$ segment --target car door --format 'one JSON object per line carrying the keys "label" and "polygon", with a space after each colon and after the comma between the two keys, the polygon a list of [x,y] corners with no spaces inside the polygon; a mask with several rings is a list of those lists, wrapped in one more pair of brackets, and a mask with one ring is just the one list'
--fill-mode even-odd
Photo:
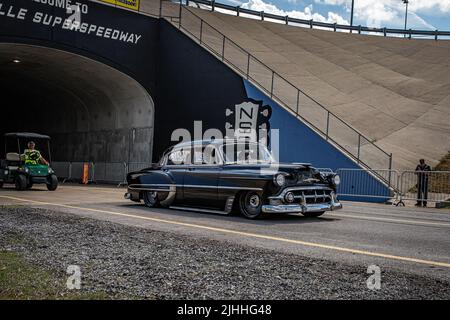
{"label": "car door", "polygon": [[205,146],[200,145],[193,148],[193,153],[192,164],[188,165],[184,176],[184,201],[186,205],[198,207],[218,209],[222,209],[223,205],[218,200],[218,179],[221,168],[220,162],[217,157],[217,152],[214,146],[209,145]]}
{"label": "car door", "polygon": [[182,204],[184,200],[184,180],[185,174],[191,162],[191,150],[184,148],[182,149],[175,149],[171,151],[168,155],[162,170],[170,176],[176,186],[176,197],[175,202],[178,204]]}

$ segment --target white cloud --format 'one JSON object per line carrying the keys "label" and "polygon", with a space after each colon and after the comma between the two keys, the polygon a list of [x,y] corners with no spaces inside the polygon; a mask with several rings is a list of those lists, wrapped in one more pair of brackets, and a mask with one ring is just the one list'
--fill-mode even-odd
{"label": "white cloud", "polygon": [[415,1],[410,1],[409,6],[412,10],[416,12],[427,11],[431,11],[438,10],[444,13],[446,13],[450,12],[450,0],[413,0]]}
{"label": "white cloud", "polygon": [[[410,0],[409,7],[414,11],[418,13],[424,11],[437,10],[443,12],[450,12],[450,0]],[[401,0],[379,0],[375,1],[371,0],[355,0],[355,7],[366,7],[372,5],[379,5],[377,4],[385,5],[391,7],[403,7],[404,5]],[[314,0],[314,2],[328,5],[351,6],[351,0]]]}
{"label": "white cloud", "polygon": [[294,18],[310,20],[311,18],[315,21],[331,23],[345,24],[349,24],[349,22],[337,13],[333,12],[328,12],[326,17],[320,14],[313,11],[313,6],[311,5],[305,7],[302,11],[296,10],[287,11],[280,9],[276,6],[271,3],[267,3],[262,0],[250,0],[247,2],[242,4],[243,8],[249,9],[257,11],[263,11],[267,13],[270,13],[283,16],[287,15]]}
{"label": "white cloud", "polygon": [[[401,0],[380,0],[376,1],[370,0],[355,0],[355,18],[369,26],[380,27],[387,25],[393,27],[402,28],[404,23],[405,5]],[[413,28],[421,28],[434,29],[433,26],[420,17],[420,13],[445,14],[450,13],[450,0],[410,0],[409,5],[409,19],[408,27]],[[351,5],[351,0],[314,0],[315,3],[319,3],[324,5],[339,6],[344,6],[348,10]]]}

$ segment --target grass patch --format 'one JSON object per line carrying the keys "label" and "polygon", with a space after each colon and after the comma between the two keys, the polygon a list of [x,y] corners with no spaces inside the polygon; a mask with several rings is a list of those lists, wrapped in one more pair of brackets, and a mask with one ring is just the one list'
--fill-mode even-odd
{"label": "grass patch", "polygon": [[34,266],[29,263],[18,253],[9,251],[0,251],[0,299],[5,300],[79,300],[77,299],[92,300],[107,299],[111,298],[105,293],[86,293],[81,290],[69,290],[65,287],[66,279],[63,277],[59,277],[45,269]]}

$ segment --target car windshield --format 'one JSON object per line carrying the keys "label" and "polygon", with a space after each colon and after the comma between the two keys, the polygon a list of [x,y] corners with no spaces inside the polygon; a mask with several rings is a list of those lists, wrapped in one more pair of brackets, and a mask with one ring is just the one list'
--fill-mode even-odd
{"label": "car windshield", "polygon": [[245,164],[250,163],[270,163],[275,162],[269,150],[263,144],[257,143],[250,143],[227,143],[222,146],[222,150],[224,157],[225,163],[228,164],[241,163]]}

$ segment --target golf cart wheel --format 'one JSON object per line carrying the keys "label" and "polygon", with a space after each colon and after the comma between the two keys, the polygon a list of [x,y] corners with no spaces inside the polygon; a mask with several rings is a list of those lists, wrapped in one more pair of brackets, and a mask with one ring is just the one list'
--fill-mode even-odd
{"label": "golf cart wheel", "polygon": [[303,216],[308,217],[318,217],[324,214],[324,211],[320,212],[306,212],[302,213]]}
{"label": "golf cart wheel", "polygon": [[53,191],[57,189],[58,185],[58,180],[56,175],[52,174],[53,175],[50,175],[48,179],[47,188],[49,191]]}
{"label": "golf cart wheel", "polygon": [[20,174],[19,176],[18,174],[15,180],[15,186],[16,190],[21,191],[26,189],[27,185],[27,178],[23,175]]}
{"label": "golf cart wheel", "polygon": [[250,219],[254,219],[261,218],[262,214],[262,204],[263,204],[261,196],[256,192],[250,191],[241,194],[239,200],[239,205],[240,211],[246,218]]}

